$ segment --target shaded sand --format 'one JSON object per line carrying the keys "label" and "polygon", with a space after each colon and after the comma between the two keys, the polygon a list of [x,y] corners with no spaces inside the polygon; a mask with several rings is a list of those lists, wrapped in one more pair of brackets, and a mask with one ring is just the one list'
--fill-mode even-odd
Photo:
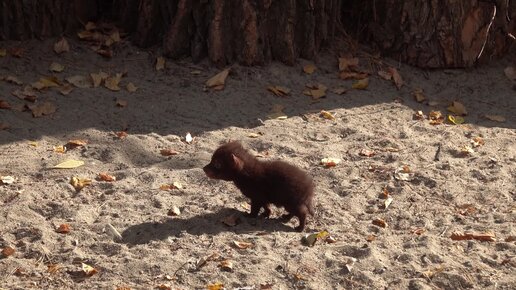
{"label": "shaded sand", "polygon": [[[13,185],[0,185],[0,248],[13,247],[16,253],[0,260],[0,289],[114,289],[125,286],[131,289],[153,289],[164,284],[176,289],[202,289],[219,281],[228,289],[478,289],[514,289],[516,259],[515,230],[516,204],[516,92],[502,70],[516,60],[509,58],[470,70],[423,71],[402,65],[399,70],[407,85],[398,91],[392,83],[373,75],[367,90],[350,90],[341,96],[330,92],[317,103],[301,93],[306,82],[324,83],[330,90],[337,87],[351,88],[351,81],[338,80],[336,56],[326,55],[316,63],[317,71],[310,76],[302,72],[303,61],[291,68],[277,63],[262,67],[233,66],[222,92],[204,91],[204,81],[219,71],[206,63],[168,62],[165,72],[156,72],[152,64],[156,56],[127,45],[111,60],[102,59],[80,43],[71,43],[72,51],[59,57],[52,52],[52,41],[23,43],[27,50],[23,58],[0,57],[0,75],[12,75],[29,84],[48,74],[48,67],[53,60],[67,66],[59,78],[101,71],[110,73],[127,72],[117,93],[104,88],[76,89],[66,97],[51,89],[37,98],[57,105],[56,113],[36,119],[28,112],[17,111],[25,102],[10,94],[19,86],[0,81],[0,98],[9,102],[14,110],[0,110],[0,122],[9,124],[11,128],[0,131],[0,175],[16,177]],[[217,146],[228,139],[241,140],[246,147],[265,158],[286,160],[307,170],[316,181],[316,216],[309,219],[305,234],[294,232],[295,219],[285,225],[276,220],[283,212],[275,208],[271,220],[247,218],[248,202],[231,183],[208,180],[201,170]],[[430,125],[428,120],[413,120],[413,112],[436,109],[446,113],[446,106],[455,99],[463,103],[468,111],[465,125]],[[496,242],[454,241],[449,237],[454,232],[493,232]],[[326,229],[337,241],[331,244],[319,240],[312,248],[301,244],[302,235]],[[52,152],[53,146],[63,145],[71,139],[87,139],[88,145],[63,153]],[[66,159],[81,159],[86,165],[75,169],[53,171],[52,166]],[[94,180],[78,194],[68,182],[73,175]],[[416,102],[410,92],[421,87],[430,101],[438,102],[435,108]],[[280,85],[293,89],[290,97],[278,98],[265,89],[270,85]],[[287,120],[267,120],[273,105],[283,104]],[[480,135],[486,143],[463,156],[461,148]],[[394,178],[394,170],[406,164],[410,169],[409,182]],[[342,162],[331,169],[318,164],[325,157],[341,158]],[[88,278],[81,271],[81,262],[95,267],[99,272]],[[100,171],[115,175],[118,181],[106,182],[95,180]],[[159,186],[178,181],[184,188],[164,192]],[[220,221],[232,214],[239,218],[236,226],[229,227]],[[386,210],[381,195],[386,189],[394,200]],[[500,123],[482,118],[486,114],[505,116],[506,122]],[[70,234],[57,233],[55,228],[64,223],[71,225]],[[233,271],[226,271],[218,266],[223,259],[232,261]],[[329,121],[318,116],[321,109],[329,111],[337,118]],[[237,249],[232,241],[252,242],[251,248]],[[180,152],[165,158],[159,150],[169,148]],[[119,140],[112,132],[127,129],[128,137]],[[124,87],[131,81],[140,89],[129,94]],[[383,219],[388,225],[387,229],[372,224],[373,219]],[[182,211],[178,217],[167,214],[174,205]],[[195,138],[192,144],[183,143],[187,131]],[[370,158],[359,154],[364,148],[375,152]],[[117,98],[128,102],[126,107],[116,107]],[[117,230],[123,239],[115,238],[108,223]],[[55,273],[48,273],[48,264],[56,264]],[[248,138],[248,134],[262,132],[258,138]],[[2,48],[15,44],[3,42]],[[361,59],[364,69],[368,60]]]}

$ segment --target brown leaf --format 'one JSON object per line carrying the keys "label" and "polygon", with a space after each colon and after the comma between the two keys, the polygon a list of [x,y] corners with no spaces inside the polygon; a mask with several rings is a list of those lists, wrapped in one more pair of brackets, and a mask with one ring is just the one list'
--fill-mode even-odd
{"label": "brown leaf", "polygon": [[109,77],[105,79],[104,86],[110,90],[113,91],[119,91],[120,89],[120,87],[118,86],[120,82],[122,77],[122,73],[117,73],[115,76]]}
{"label": "brown leaf", "polygon": [[392,76],[394,83],[398,90],[402,87],[404,83],[401,76],[396,69],[397,68],[389,67],[388,70],[389,72]]}
{"label": "brown leaf", "polygon": [[413,91],[413,95],[416,101],[420,103],[421,103],[426,100],[426,98],[424,94],[422,89],[421,88],[417,88]]}
{"label": "brown leaf", "polygon": [[11,109],[11,106],[7,101],[3,100],[0,99],[0,109]]}
{"label": "brown leaf", "polygon": [[131,92],[136,92],[138,90],[138,86],[137,88],[132,82],[129,82],[126,87],[127,91],[133,93]]}
{"label": "brown leaf", "polygon": [[431,125],[438,125],[443,123],[444,121],[444,117],[440,111],[431,111],[428,116]]}
{"label": "brown leaf", "polygon": [[506,118],[502,116],[498,115],[484,115],[484,119],[485,118],[489,120],[502,123],[506,121]]}
{"label": "brown leaf", "polygon": [[67,224],[61,224],[56,230],[57,233],[66,234],[67,234],[71,231],[71,227]]}
{"label": "brown leaf", "polygon": [[128,104],[129,103],[125,100],[118,98],[116,100],[116,106],[121,107],[122,107],[122,108],[127,106]]}
{"label": "brown leaf", "polygon": [[165,69],[165,58],[161,56],[159,58],[158,56],[156,60],[155,69],[158,71],[160,71]]}
{"label": "brown leaf", "polygon": [[317,67],[313,64],[307,64],[303,67],[303,71],[307,74],[311,74],[315,72],[316,68]]}
{"label": "brown leaf", "polygon": [[236,248],[241,249],[245,249],[249,248],[253,246],[253,244],[249,242],[238,241],[234,240],[236,241],[233,241],[233,244]]}
{"label": "brown leaf", "polygon": [[119,132],[115,132],[115,134],[119,139],[123,139],[127,137],[128,135],[129,134],[125,131],[117,131]]}
{"label": "brown leaf", "polygon": [[84,187],[89,186],[92,182],[92,180],[84,178],[81,178],[74,176],[70,178],[70,184],[75,188],[77,192],[81,191]]}
{"label": "brown leaf", "polygon": [[56,78],[58,77],[42,77],[44,78],[40,78],[37,82],[31,84],[31,86],[35,89],[40,91],[47,88],[55,87],[59,87],[60,83],[60,81]]}
{"label": "brown leaf", "polygon": [[270,86],[266,88],[275,95],[280,97],[284,97],[289,95],[291,90],[288,88],[280,86]]}
{"label": "brown leaf", "polygon": [[372,241],[376,240],[376,236],[374,235],[370,235],[365,239],[369,242],[373,242]]}
{"label": "brown leaf", "polygon": [[166,156],[170,156],[179,154],[179,152],[169,148],[168,149],[164,149],[160,150],[161,155]]}
{"label": "brown leaf", "polygon": [[457,115],[464,116],[462,115],[467,115],[467,112],[465,106],[461,103],[457,101],[453,101],[451,106],[448,107],[447,110]]}
{"label": "brown leaf", "polygon": [[226,259],[226,260],[221,261],[219,264],[219,266],[222,270],[227,271],[232,271],[233,269],[233,263],[229,260]]}
{"label": "brown leaf", "polygon": [[372,222],[374,225],[384,228],[388,227],[388,225],[385,220],[378,218],[376,220],[375,218]]}
{"label": "brown leaf", "polygon": [[362,90],[367,88],[369,83],[369,78],[364,78],[366,79],[359,80],[353,83],[352,86],[353,89],[360,89]]}
{"label": "brown leaf", "polygon": [[102,181],[111,182],[112,182],[116,181],[116,177],[108,174],[109,173],[99,173],[98,175],[98,179]]}
{"label": "brown leaf", "polygon": [[206,81],[206,86],[209,88],[211,88],[219,86],[223,86],[225,85],[225,81],[229,73],[229,68],[227,69],[225,69],[212,77]]}
{"label": "brown leaf", "polygon": [[484,233],[480,233],[466,232],[464,233],[456,231],[451,234],[450,238],[453,240],[473,240],[488,241],[492,241],[492,242],[496,241],[494,233],[490,233],[488,232]]}
{"label": "brown leaf", "polygon": [[86,276],[90,277],[91,276],[98,273],[98,270],[91,266],[87,264],[83,263],[81,263],[81,266],[82,270]]}
{"label": "brown leaf", "polygon": [[65,67],[62,65],[56,62],[52,62],[49,67],[49,71],[58,73],[63,71]]}
{"label": "brown leaf", "polygon": [[104,80],[105,80],[110,76],[106,73],[101,71],[98,73],[90,73],[90,76],[93,82],[93,87],[95,88],[100,86]]}
{"label": "brown leaf", "polygon": [[357,58],[349,58],[343,57],[338,59],[339,61],[339,71],[346,71],[353,70],[358,68],[359,59]]}
{"label": "brown leaf", "polygon": [[70,77],[66,78],[66,81],[79,88],[91,88],[92,84],[90,79],[84,76],[78,75],[77,75]]}
{"label": "brown leaf", "polygon": [[386,80],[391,80],[393,76],[392,75],[390,72],[385,72],[387,71],[380,70],[379,72],[378,70],[378,75],[381,77]]}
{"label": "brown leaf", "polygon": [[23,90],[16,90],[12,92],[12,96],[13,95],[23,100],[26,100],[34,103],[37,97],[36,92],[31,88],[33,87],[26,85]]}
{"label": "brown leaf", "polygon": [[373,150],[365,149],[366,148],[360,150],[359,155],[369,157],[371,157],[375,155],[375,152]]}
{"label": "brown leaf", "polygon": [[51,274],[56,274],[63,268],[58,264],[48,264],[47,267],[47,272]]}
{"label": "brown leaf", "polygon": [[343,71],[339,73],[339,78],[343,80],[351,79],[358,80],[366,79],[368,76],[368,74],[366,73],[354,72]]}
{"label": "brown leaf", "polygon": [[33,117],[37,118],[55,113],[57,109],[55,105],[52,103],[48,101],[47,101],[42,104],[32,105],[28,105],[28,107],[32,112]]}
{"label": "brown leaf", "polygon": [[63,36],[59,41],[54,44],[54,51],[58,54],[60,54],[64,52],[68,52],[70,49],[69,45],[67,41]]}
{"label": "brown leaf", "polygon": [[64,84],[64,85],[59,87],[58,90],[62,95],[67,95],[71,93],[73,91],[73,87],[69,84]]}
{"label": "brown leaf", "polygon": [[421,120],[425,119],[426,116],[424,115],[423,111],[416,111],[418,112],[414,113],[413,119],[417,120]]}
{"label": "brown leaf", "polygon": [[6,76],[4,80],[7,82],[12,83],[18,85],[23,85],[23,82],[21,81],[16,77],[14,76],[12,76],[8,75],[10,76]]}
{"label": "brown leaf", "polygon": [[3,248],[1,252],[2,256],[5,258],[10,256],[14,254],[15,253],[15,249],[11,247],[7,246],[8,247]]}
{"label": "brown leaf", "polygon": [[339,87],[335,88],[331,91],[336,94],[341,95],[347,92],[349,90],[347,89],[342,87]]}

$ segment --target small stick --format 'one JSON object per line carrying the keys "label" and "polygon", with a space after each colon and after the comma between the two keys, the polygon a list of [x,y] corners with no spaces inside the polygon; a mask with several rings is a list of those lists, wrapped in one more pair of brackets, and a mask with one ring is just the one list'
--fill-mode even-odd
{"label": "small stick", "polygon": [[442,143],[439,143],[437,149],[436,153],[435,154],[434,161],[438,161],[440,160],[441,144]]}

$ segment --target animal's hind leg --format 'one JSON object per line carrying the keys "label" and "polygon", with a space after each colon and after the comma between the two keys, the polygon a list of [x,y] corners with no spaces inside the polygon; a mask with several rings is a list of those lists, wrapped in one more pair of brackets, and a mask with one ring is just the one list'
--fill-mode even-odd
{"label": "animal's hind leg", "polygon": [[306,223],[306,219],[308,212],[308,208],[305,206],[300,207],[295,215],[298,217],[299,221],[299,226],[298,226],[294,229],[299,232],[301,232],[304,230]]}

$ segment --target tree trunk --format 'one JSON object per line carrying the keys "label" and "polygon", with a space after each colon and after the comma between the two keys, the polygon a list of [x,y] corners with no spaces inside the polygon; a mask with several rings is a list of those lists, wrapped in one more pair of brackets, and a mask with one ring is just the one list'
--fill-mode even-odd
{"label": "tree trunk", "polygon": [[[509,35],[516,35],[516,1],[497,0],[493,1],[463,0],[424,0],[420,1],[402,0],[387,0],[383,1],[367,0],[352,0],[344,9],[342,19],[346,20],[344,24],[353,28],[353,35],[368,43],[375,43],[383,53],[398,58],[402,61],[416,66],[431,68],[454,67],[469,67],[476,63],[478,58],[482,60],[488,60],[495,56],[502,56],[512,45],[514,49],[514,41]],[[493,21],[493,14],[496,8],[497,12]]]}
{"label": "tree trunk", "polygon": [[[65,34],[73,35],[88,21],[111,21],[118,24],[135,44],[142,47],[162,46],[164,55],[172,58],[191,57],[195,62],[207,57],[220,67],[236,62],[248,65],[263,64],[275,59],[292,65],[298,58],[315,59],[320,49],[334,42],[339,32],[345,31],[369,45],[376,46],[383,53],[420,67],[468,67],[481,60],[505,54],[514,42],[508,35],[516,35],[516,0],[383,0],[187,0],[172,0],[166,1],[144,0],[0,0],[0,39],[20,39],[41,38]],[[492,22],[495,6],[497,13]]]}

